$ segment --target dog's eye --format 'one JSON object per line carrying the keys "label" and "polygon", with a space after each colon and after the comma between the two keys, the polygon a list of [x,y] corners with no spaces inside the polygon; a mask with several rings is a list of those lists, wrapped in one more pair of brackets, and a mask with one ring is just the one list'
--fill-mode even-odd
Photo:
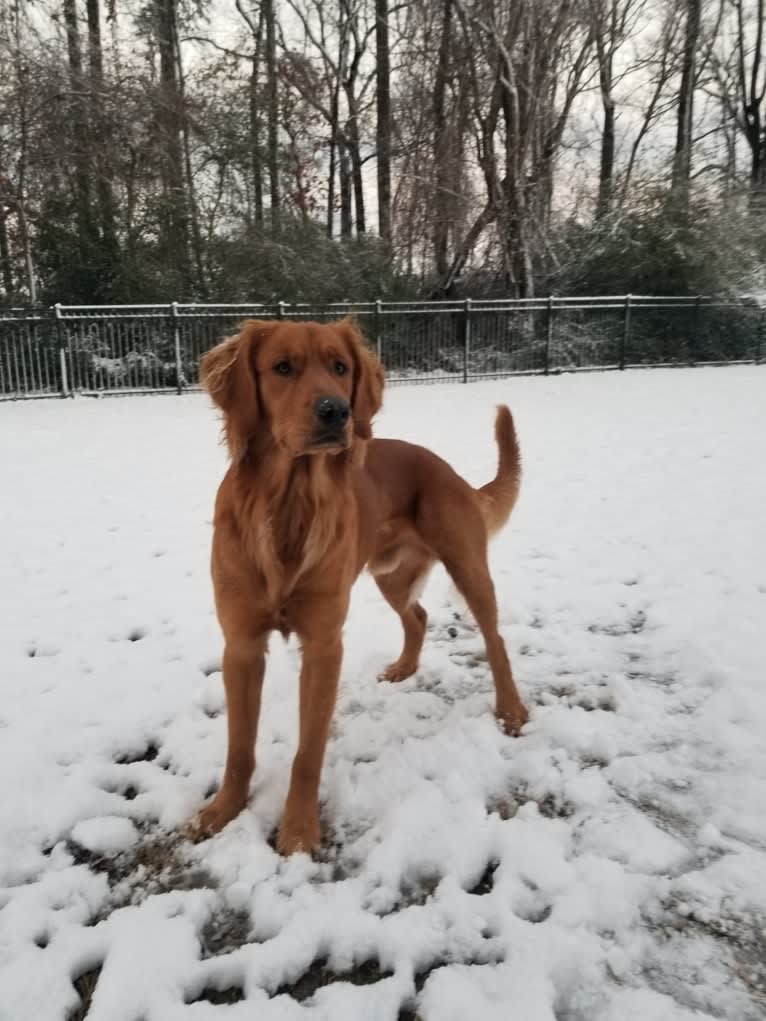
{"label": "dog's eye", "polygon": [[291,374],[292,368],[290,362],[286,360],[282,360],[274,365],[273,369],[275,373],[283,376],[287,376]]}
{"label": "dog's eye", "polygon": [[336,373],[340,376],[345,375],[348,371],[347,367],[345,363],[339,360],[334,362],[334,368]]}

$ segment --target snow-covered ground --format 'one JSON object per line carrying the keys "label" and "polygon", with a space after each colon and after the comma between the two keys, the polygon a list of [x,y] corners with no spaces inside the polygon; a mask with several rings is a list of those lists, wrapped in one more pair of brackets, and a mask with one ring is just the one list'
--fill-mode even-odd
{"label": "snow-covered ground", "polygon": [[514,409],[526,463],[521,501],[491,553],[503,627],[531,720],[520,739],[505,738],[493,721],[491,681],[478,635],[447,606],[447,579],[436,575],[424,596],[432,624],[417,677],[396,687],[377,683],[378,670],[399,653],[399,624],[367,576],[358,582],[347,627],[342,687],[322,783],[324,849],[320,860],[279,858],[269,844],[283,804],[297,731],[297,649],[272,640],[251,804],[220,836],[195,848],[174,835],[220,779],[226,746],[219,636],[208,575],[211,505],[225,463],[215,416],[203,395],[0,405],[0,1019],[31,1021],[87,1017],[91,1021],[324,1018],[333,1021],[680,1021],[694,1017],[751,1021],[766,1016],[766,468],[766,368],[744,367],[519,379],[496,383],[390,389],[376,432],[422,442],[445,456],[475,484],[494,473],[493,405],[506,400]]}

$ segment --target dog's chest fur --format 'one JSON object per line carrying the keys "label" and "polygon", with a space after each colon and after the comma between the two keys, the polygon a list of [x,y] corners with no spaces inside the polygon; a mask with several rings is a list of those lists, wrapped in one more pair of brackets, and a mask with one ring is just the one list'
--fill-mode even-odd
{"label": "dog's chest fur", "polygon": [[320,456],[292,459],[286,471],[261,472],[259,479],[248,484],[246,498],[240,504],[242,518],[239,530],[245,554],[263,578],[270,608],[277,614],[281,613],[299,581],[320,565],[342,534],[350,511],[349,501],[354,498],[347,481],[342,456]]}

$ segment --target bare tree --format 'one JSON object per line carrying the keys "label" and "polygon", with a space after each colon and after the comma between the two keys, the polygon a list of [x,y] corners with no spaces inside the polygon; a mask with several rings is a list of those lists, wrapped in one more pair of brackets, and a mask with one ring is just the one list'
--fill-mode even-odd
{"label": "bare tree", "polygon": [[601,137],[596,218],[601,217],[611,212],[615,186],[617,87],[635,68],[631,63],[621,62],[624,66],[618,69],[616,65],[621,49],[626,41],[633,38],[634,31],[645,4],[644,0],[588,0],[588,14],[595,52],[603,117]]}
{"label": "bare tree", "polygon": [[8,228],[8,214],[10,210],[10,204],[7,192],[6,178],[0,177],[0,276],[6,296],[10,296],[14,290],[14,284]]}
{"label": "bare tree", "polygon": [[390,247],[392,240],[391,179],[391,152],[392,144],[390,68],[389,13],[389,0],[375,0],[376,50],[376,91],[377,113],[376,138],[377,142],[377,183],[379,234],[386,246]]}
{"label": "bare tree", "polygon": [[115,203],[113,189],[113,172],[104,105],[105,88],[103,52],[101,36],[101,9],[100,0],[87,0],[88,49],[89,59],[89,89],[90,145],[89,160],[95,169],[97,199],[102,243],[106,263],[111,269],[117,264],[118,250]]}
{"label": "bare tree", "polygon": [[433,224],[433,236],[435,271],[441,280],[446,276],[448,269],[450,172],[450,141],[446,106],[448,81],[451,71],[450,55],[453,51],[453,0],[444,0],[442,7],[442,16],[436,73],[433,90],[433,134],[435,177]]}
{"label": "bare tree", "polygon": [[347,118],[344,134],[344,138],[351,166],[356,217],[356,232],[363,235],[366,231],[365,199],[363,175],[363,161],[361,147],[360,112],[362,97],[360,90],[361,63],[366,51],[368,34],[360,24],[360,8],[350,0],[340,0],[340,4],[348,31],[349,51],[342,83],[346,100]]}
{"label": "bare tree", "polygon": [[749,188],[752,208],[760,214],[766,206],[766,109],[764,105],[766,94],[766,61],[764,51],[764,38],[766,27],[766,5],[764,0],[727,0],[728,16],[718,39],[719,44],[712,56],[721,97],[749,150]]}
{"label": "bare tree", "polygon": [[[581,87],[583,61],[574,60],[579,72],[568,78],[566,96],[556,96],[561,58],[572,49],[581,53],[591,45],[588,34],[574,15],[570,0],[547,0],[543,3],[524,0],[510,8],[496,0],[478,0],[469,7],[463,0],[454,0],[466,49],[465,60],[470,77],[478,163],[485,181],[486,203],[455,255],[441,287],[451,286],[485,227],[495,222],[505,284],[518,297],[534,295],[535,234],[539,235],[540,218],[544,219],[550,185],[536,173],[535,160],[542,153],[551,165],[562,133],[557,104],[568,113],[573,97]],[[498,152],[498,138],[503,146]]]}
{"label": "bare tree", "polygon": [[280,227],[280,220],[279,143],[278,133],[279,129],[279,104],[276,38],[276,19],[275,0],[261,0],[266,34],[266,75],[267,97],[267,158],[270,194],[271,227],[276,230]]}
{"label": "bare tree", "polygon": [[327,232],[333,232],[336,159],[340,191],[341,237],[351,237],[354,225],[358,234],[366,232],[365,195],[363,168],[368,157],[363,154],[364,136],[363,127],[371,107],[370,92],[377,73],[366,66],[371,38],[376,31],[375,18],[368,19],[364,0],[343,0],[335,7],[322,0],[288,0],[302,27],[307,53],[290,50],[285,55],[284,72],[286,79],[321,116],[329,128],[328,195]]}
{"label": "bare tree", "polygon": [[189,214],[184,176],[184,161],[182,143],[182,97],[178,79],[177,52],[178,25],[176,0],[154,0],[157,43],[160,61],[160,83],[157,116],[160,139],[160,163],[164,194],[161,221],[161,243],[183,286],[188,286],[191,278],[189,258]]}
{"label": "bare tree", "polygon": [[90,144],[86,106],[87,91],[84,77],[78,13],[76,0],[63,0],[63,17],[66,35],[69,69],[70,114],[72,129],[72,156],[74,167],[75,206],[77,218],[78,238],[81,248],[81,257],[87,259],[92,237],[92,231],[89,159]]}
{"label": "bare tree", "polygon": [[692,159],[694,95],[696,86],[697,70],[697,53],[700,37],[701,13],[701,0],[684,0],[684,36],[681,69],[681,77],[678,98],[676,139],[673,162],[671,188],[673,194],[684,204],[688,203],[688,198]]}
{"label": "bare tree", "polygon": [[648,86],[645,101],[641,104],[639,126],[632,141],[626,166],[623,175],[619,201],[620,207],[624,206],[629,196],[640,149],[651,129],[676,104],[676,96],[666,98],[669,84],[676,72],[675,56],[679,27],[675,3],[666,5],[665,15],[657,35],[649,37],[647,48],[649,55],[642,66]]}
{"label": "bare tree", "polygon": [[264,5],[259,3],[257,17],[253,11],[245,9],[244,0],[236,0],[236,7],[251,34],[252,48],[248,81],[249,147],[255,215],[255,223],[262,224],[264,218],[262,154],[261,156],[262,121],[260,87],[260,67],[262,55],[264,28]]}
{"label": "bare tree", "polygon": [[[36,304],[38,296],[38,284],[29,213],[29,172],[31,136],[34,131],[37,105],[33,98],[37,92],[29,64],[30,50],[29,29],[20,0],[13,0],[2,8],[3,31],[0,40],[8,58],[3,62],[12,72],[3,77],[3,84],[8,90],[3,119],[7,118],[0,144],[0,201],[3,205],[3,216],[6,234],[9,235],[9,221],[12,216],[16,220],[24,282],[30,300]],[[9,282],[13,285],[12,272],[6,267],[4,277],[7,293],[12,293],[6,286]],[[11,239],[8,235],[9,259],[12,263]]]}
{"label": "bare tree", "polygon": [[186,94],[186,87],[181,47],[176,33],[175,53],[177,70],[179,96],[181,104],[181,115],[180,119],[184,177],[189,224],[190,245],[193,256],[196,288],[200,297],[205,298],[207,294],[207,288],[203,263],[202,240],[197,204],[191,147],[191,136],[189,112]]}

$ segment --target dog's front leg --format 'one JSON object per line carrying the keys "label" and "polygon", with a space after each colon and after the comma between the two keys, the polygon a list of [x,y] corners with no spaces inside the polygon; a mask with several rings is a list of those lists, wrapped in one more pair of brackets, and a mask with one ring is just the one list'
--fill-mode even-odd
{"label": "dog's front leg", "polygon": [[223,657],[223,674],[227,706],[228,747],[224,775],[220,789],[212,801],[190,824],[189,831],[193,838],[202,838],[217,833],[241,812],[247,802],[249,783],[255,766],[255,744],[259,720],[264,673],[267,638],[265,634],[254,638],[235,638],[227,640]]}
{"label": "dog's front leg", "polygon": [[320,846],[320,830],[318,796],[321,771],[332,716],[335,704],[342,658],[342,641],[339,628],[331,637],[306,635],[302,636],[303,659],[300,680],[300,726],[298,750],[293,763],[289,790],[284,813],[277,840],[277,848],[280,853],[312,852]]}

